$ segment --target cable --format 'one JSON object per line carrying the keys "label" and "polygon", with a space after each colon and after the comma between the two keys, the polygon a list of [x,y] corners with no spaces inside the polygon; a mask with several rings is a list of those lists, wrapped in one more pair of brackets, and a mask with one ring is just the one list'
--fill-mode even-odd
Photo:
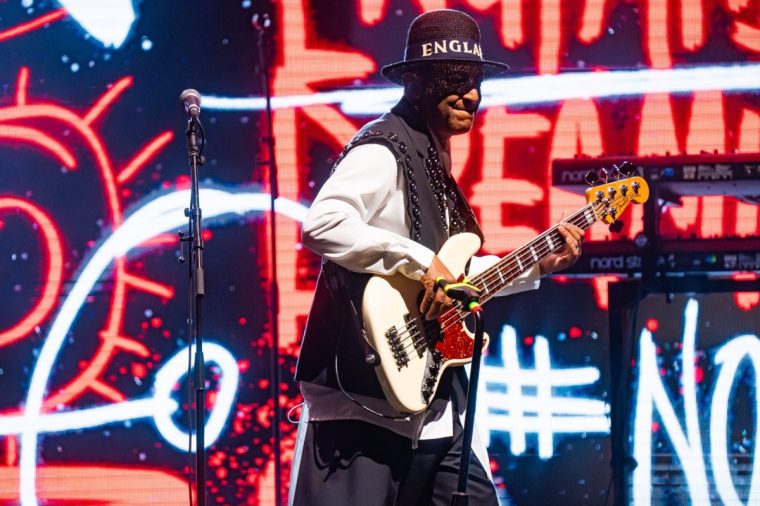
{"label": "cable", "polygon": [[336,345],[335,352],[334,369],[335,371],[337,384],[341,391],[347,398],[360,407],[374,415],[387,419],[398,421],[409,421],[411,420],[410,416],[394,416],[383,414],[363,404],[348,393],[344,388],[340,379],[338,360],[338,351],[342,336],[342,331]]}
{"label": "cable", "polygon": [[[190,380],[192,377],[192,344],[190,340],[192,335],[193,316],[186,320],[187,326],[188,345],[187,364],[187,376],[186,391],[188,406],[186,413],[188,432],[187,468],[189,505],[194,506],[192,486],[194,480],[194,474],[193,476],[194,465],[192,447],[192,438],[194,431],[194,426],[192,413],[193,395],[192,383]],[[188,314],[193,315],[193,303],[192,290],[188,290],[187,294]],[[182,242],[179,246],[183,247]],[[180,237],[180,241],[184,240]]]}
{"label": "cable", "polygon": [[305,404],[305,400],[301,402],[296,404],[289,409],[286,414],[286,418],[290,423],[294,424],[298,424],[300,421],[300,416],[299,419],[293,419],[291,416],[294,411]]}

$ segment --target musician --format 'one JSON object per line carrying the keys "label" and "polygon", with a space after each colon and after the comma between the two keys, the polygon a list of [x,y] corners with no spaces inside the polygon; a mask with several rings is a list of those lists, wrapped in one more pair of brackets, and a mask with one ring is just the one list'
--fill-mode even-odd
{"label": "musician", "polygon": [[[448,505],[456,488],[467,380],[461,367],[446,369],[429,409],[411,417],[395,412],[385,399],[369,356],[373,353],[362,335],[361,305],[363,289],[370,276],[400,274],[420,282],[422,315],[432,321],[452,307],[452,302],[435,283],[437,276],[453,282],[459,273],[451,273],[435,254],[449,236],[463,232],[481,233],[474,214],[451,174],[449,137],[470,131],[480,102],[480,81],[505,71],[507,65],[483,59],[479,29],[473,18],[456,10],[437,10],[418,16],[409,27],[404,61],[383,67],[382,74],[391,81],[404,86],[404,97],[386,115],[364,126],[340,155],[332,174],[318,194],[303,224],[303,243],[325,259],[306,328],[296,373],[305,400],[294,460],[290,499],[295,505]],[[522,275],[505,292],[510,293],[538,288],[538,277],[570,266],[578,258],[583,231],[569,223],[559,229],[567,242],[562,249]],[[471,504],[498,505],[485,449],[476,436],[469,480]],[[494,263],[497,258],[472,258],[469,275]]]}

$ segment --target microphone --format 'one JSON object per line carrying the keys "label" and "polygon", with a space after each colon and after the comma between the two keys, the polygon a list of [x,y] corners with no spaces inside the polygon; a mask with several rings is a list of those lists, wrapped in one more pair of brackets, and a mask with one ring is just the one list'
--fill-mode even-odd
{"label": "microphone", "polygon": [[181,103],[184,107],[185,111],[192,116],[195,117],[199,116],[200,112],[201,96],[199,92],[193,89],[185,89],[181,94],[179,98]]}

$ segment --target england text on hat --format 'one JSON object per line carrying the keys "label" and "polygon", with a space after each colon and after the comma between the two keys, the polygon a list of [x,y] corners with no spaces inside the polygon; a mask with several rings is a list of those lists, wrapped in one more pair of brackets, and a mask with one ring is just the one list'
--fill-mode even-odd
{"label": "england text on hat", "polygon": [[437,54],[450,52],[455,53],[463,53],[472,54],[482,58],[482,52],[479,44],[473,43],[471,48],[469,41],[460,41],[456,39],[450,39],[452,40],[435,41],[421,44],[422,52],[422,56],[426,57]]}

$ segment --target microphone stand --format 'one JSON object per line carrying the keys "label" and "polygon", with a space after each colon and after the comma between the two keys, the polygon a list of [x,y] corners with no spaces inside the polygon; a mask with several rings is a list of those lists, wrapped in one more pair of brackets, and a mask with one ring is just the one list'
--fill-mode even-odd
{"label": "microphone stand", "polygon": [[[205,475],[205,363],[203,358],[201,329],[202,301],[205,294],[203,261],[202,214],[199,203],[198,169],[205,161],[201,153],[204,140],[203,129],[197,114],[191,114],[186,131],[188,146],[189,163],[191,171],[191,192],[190,207],[185,209],[185,215],[189,220],[189,235],[179,233],[181,244],[186,242],[190,244],[191,261],[188,269],[192,301],[192,305],[189,311],[190,315],[192,341],[195,347],[194,376],[195,403],[196,455],[196,506],[206,506]],[[201,144],[198,143],[200,133]]]}
{"label": "microphone stand", "polygon": [[475,319],[475,335],[473,345],[473,355],[469,378],[465,419],[459,470],[457,491],[453,493],[451,502],[452,506],[467,506],[469,501],[469,495],[467,491],[471,453],[471,445],[475,422],[475,412],[483,343],[484,324],[481,306],[477,302],[466,305]]}
{"label": "microphone stand", "polygon": [[268,156],[268,160],[259,160],[257,164],[268,166],[268,174],[270,198],[270,217],[269,224],[270,246],[270,316],[271,346],[270,361],[271,377],[270,381],[273,404],[273,414],[272,427],[274,470],[275,502],[276,506],[282,506],[282,482],[281,429],[281,416],[279,398],[281,378],[279,363],[280,359],[279,346],[279,291],[277,271],[276,224],[275,204],[279,195],[276,156],[274,144],[273,121],[271,102],[272,93],[270,86],[270,65],[266,35],[267,30],[271,25],[271,20],[267,14],[260,15],[256,14],[252,19],[252,25],[257,34],[257,42],[260,72],[265,98],[265,109],[267,128],[265,140]]}

